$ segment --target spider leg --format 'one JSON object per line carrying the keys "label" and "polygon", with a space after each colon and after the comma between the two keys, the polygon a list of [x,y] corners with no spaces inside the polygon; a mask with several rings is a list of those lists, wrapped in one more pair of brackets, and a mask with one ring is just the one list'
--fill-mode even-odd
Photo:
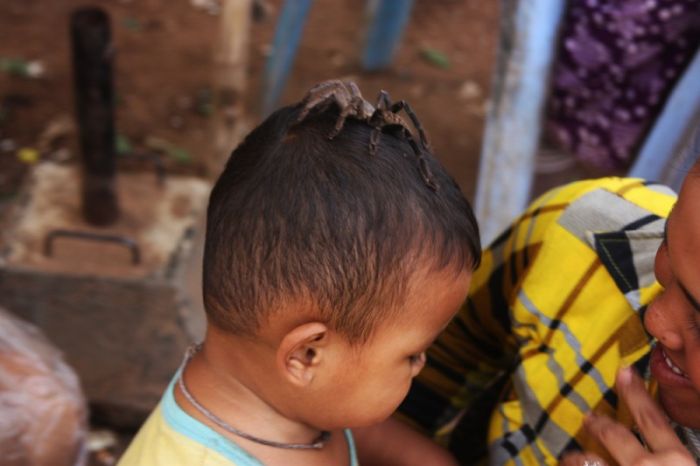
{"label": "spider leg", "polygon": [[378,146],[381,134],[381,126],[377,124],[373,129],[370,135],[369,151],[371,156],[376,155]]}
{"label": "spider leg", "polygon": [[404,137],[411,147],[412,148],[417,160],[419,173],[425,184],[435,193],[438,189],[438,188],[433,178],[433,175],[428,163],[428,159],[424,156],[423,151],[418,145],[410,131],[402,126],[400,127]]}
{"label": "spider leg", "polygon": [[333,129],[328,135],[328,139],[332,139],[340,133],[347,117],[352,113],[354,109],[353,105],[348,104],[347,106],[341,107],[341,111],[337,119]]}
{"label": "spider leg", "polygon": [[418,158],[418,163],[419,171],[425,183],[433,192],[437,192],[438,188],[436,184],[433,179],[433,174],[428,165],[427,160],[424,156],[420,155]]}
{"label": "spider leg", "polygon": [[386,111],[388,111],[391,104],[390,98],[388,93],[384,90],[380,90],[377,100],[376,105],[375,103],[376,109],[372,113],[368,120],[369,124],[375,127],[381,128],[387,124],[385,117]]}
{"label": "spider leg", "polygon": [[361,92],[356,84],[357,83],[351,82],[353,81],[349,81],[345,83],[345,84],[351,97],[353,100],[358,99],[363,99]]}
{"label": "spider leg", "polygon": [[377,97],[376,108],[369,118],[368,123],[374,128],[370,136],[370,140],[369,149],[370,155],[376,155],[377,150],[383,126],[387,126],[387,122],[385,119],[385,113],[391,105],[391,101],[388,93],[381,89]]}
{"label": "spider leg", "polygon": [[359,119],[367,122],[376,109],[363,97],[357,85],[354,82],[350,81],[346,83],[352,100],[350,101],[354,103],[355,110],[354,114]]}
{"label": "spider leg", "polygon": [[377,100],[376,106],[378,108],[376,109],[389,110],[392,106],[390,97],[388,93],[389,92],[383,91],[385,90],[380,90]]}
{"label": "spider leg", "polygon": [[411,120],[412,124],[416,129],[418,131],[421,143],[425,149],[430,147],[424,130],[414,111],[406,101],[402,100],[396,102],[391,105],[390,109],[393,113],[397,113],[404,110]]}
{"label": "spider leg", "polygon": [[334,101],[342,111],[350,105],[351,96],[346,84],[339,80],[330,80],[318,84],[309,90],[302,102],[304,105],[297,119],[297,123],[303,121],[308,115],[311,110],[318,107],[325,107]]}

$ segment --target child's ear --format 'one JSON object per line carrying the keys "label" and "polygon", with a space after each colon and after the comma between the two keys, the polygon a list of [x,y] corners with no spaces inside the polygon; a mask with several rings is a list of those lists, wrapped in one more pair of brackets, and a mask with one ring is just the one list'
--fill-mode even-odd
{"label": "child's ear", "polygon": [[311,322],[297,326],[284,336],[278,348],[277,358],[279,366],[289,381],[298,386],[307,386],[313,379],[324,357],[324,351],[328,341],[328,327],[320,322]]}

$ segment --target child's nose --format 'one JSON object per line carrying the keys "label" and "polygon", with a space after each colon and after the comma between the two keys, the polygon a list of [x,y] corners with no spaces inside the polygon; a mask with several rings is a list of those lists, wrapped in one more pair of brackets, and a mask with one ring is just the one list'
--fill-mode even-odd
{"label": "child's nose", "polygon": [[644,317],[644,325],[648,332],[658,340],[662,345],[670,350],[681,350],[683,345],[682,337],[678,330],[673,318],[673,313],[666,309],[666,301],[663,293],[650,305]]}

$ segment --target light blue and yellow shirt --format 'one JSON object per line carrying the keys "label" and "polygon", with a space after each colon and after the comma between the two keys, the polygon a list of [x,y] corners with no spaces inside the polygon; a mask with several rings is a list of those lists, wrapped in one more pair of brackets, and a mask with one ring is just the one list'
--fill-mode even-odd
{"label": "light blue and yellow shirt", "polygon": [[[173,393],[174,382],[179,375],[179,370],[155,410],[151,414],[138,433],[117,465],[120,466],[263,466],[262,462],[251,455],[232,441],[186,413],[176,402]],[[353,437],[349,429],[344,433],[349,447],[350,462],[351,466],[358,466]]]}

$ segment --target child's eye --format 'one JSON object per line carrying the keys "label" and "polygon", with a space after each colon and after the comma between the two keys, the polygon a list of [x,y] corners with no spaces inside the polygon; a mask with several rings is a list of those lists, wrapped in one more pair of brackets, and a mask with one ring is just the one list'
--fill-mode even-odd
{"label": "child's eye", "polygon": [[409,356],[409,361],[411,365],[416,365],[423,364],[425,361],[426,355],[425,357],[425,352],[421,352]]}
{"label": "child's eye", "polygon": [[699,341],[700,339],[700,326],[693,316],[692,315],[688,321],[688,328]]}

